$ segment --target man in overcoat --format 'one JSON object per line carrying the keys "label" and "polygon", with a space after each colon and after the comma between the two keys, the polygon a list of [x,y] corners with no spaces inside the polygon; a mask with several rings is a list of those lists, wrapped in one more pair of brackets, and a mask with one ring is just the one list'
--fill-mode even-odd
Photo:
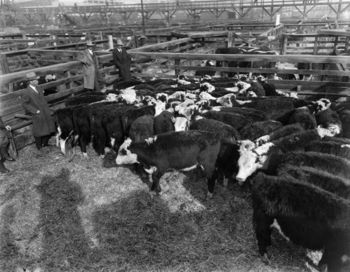
{"label": "man in overcoat", "polygon": [[84,89],[88,91],[95,91],[99,92],[100,90],[99,81],[98,83],[99,77],[98,66],[96,54],[93,51],[94,45],[91,41],[87,41],[87,49],[86,49],[78,56],[78,60],[83,64],[84,82]]}
{"label": "man in overcoat", "polygon": [[0,173],[6,173],[10,171],[5,167],[4,163],[6,160],[10,161],[14,161],[14,159],[8,154],[8,150],[9,142],[8,135],[11,128],[10,126],[4,124],[1,117],[0,118]]}
{"label": "man in overcoat", "polygon": [[28,114],[32,116],[32,133],[34,137],[37,149],[41,150],[40,149],[45,146],[48,146],[48,142],[51,136],[55,131],[55,126],[54,121],[51,115],[51,111],[47,102],[44,96],[42,88],[38,84],[38,78],[35,73],[32,72],[27,74],[27,79],[29,80],[29,84],[27,88],[25,93],[20,97],[22,105],[26,112]]}
{"label": "man in overcoat", "polygon": [[119,71],[119,80],[124,81],[130,80],[131,78],[130,66],[131,64],[131,58],[129,54],[127,53],[126,49],[123,45],[121,39],[117,39],[116,46],[114,50],[113,51],[113,61],[116,67]]}

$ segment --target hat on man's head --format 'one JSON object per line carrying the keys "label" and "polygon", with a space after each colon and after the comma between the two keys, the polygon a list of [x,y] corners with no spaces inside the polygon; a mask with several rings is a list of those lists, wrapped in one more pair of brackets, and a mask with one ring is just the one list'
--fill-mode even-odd
{"label": "hat on man's head", "polygon": [[37,76],[35,72],[30,72],[26,74],[26,79],[28,80],[32,80],[37,79]]}
{"label": "hat on man's head", "polygon": [[116,41],[116,46],[123,46],[124,45],[121,39],[118,38]]}
{"label": "hat on man's head", "polygon": [[91,40],[88,40],[86,44],[88,46],[94,46],[94,45]]}

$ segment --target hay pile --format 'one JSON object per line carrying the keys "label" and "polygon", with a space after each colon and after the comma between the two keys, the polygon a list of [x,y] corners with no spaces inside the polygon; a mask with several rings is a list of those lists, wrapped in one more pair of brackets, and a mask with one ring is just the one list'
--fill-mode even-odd
{"label": "hay pile", "polygon": [[161,196],[152,198],[147,185],[127,168],[103,168],[101,159],[96,156],[93,150],[88,149],[89,159],[77,155],[71,163],[60,154],[56,147],[51,147],[41,152],[36,151],[32,145],[21,151],[18,161],[7,165],[13,171],[9,174],[0,176],[0,217],[0,271],[39,271],[169,271],[305,271],[304,258],[305,251],[286,242],[274,233],[273,238],[273,245],[270,249],[272,265],[265,265],[259,257],[251,221],[252,212],[249,193],[235,184],[229,184],[227,190],[218,184],[214,198],[210,200],[205,199],[206,185],[203,179],[195,180],[193,176],[186,176],[177,172],[167,173],[161,180],[162,192]]}

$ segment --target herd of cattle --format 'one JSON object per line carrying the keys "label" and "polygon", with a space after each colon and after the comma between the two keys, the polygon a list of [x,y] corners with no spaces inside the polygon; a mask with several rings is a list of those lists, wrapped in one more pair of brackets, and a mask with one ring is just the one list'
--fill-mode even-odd
{"label": "herd of cattle", "polygon": [[86,148],[90,142],[98,155],[104,156],[106,147],[113,151],[114,156],[105,156],[105,160],[112,157],[114,165],[134,165],[138,174],[151,180],[151,190],[159,193],[161,189],[159,181],[163,174],[172,168],[181,171],[195,170],[202,172],[207,180],[209,198],[214,193],[216,180],[235,180],[251,188],[253,203],[253,222],[260,254],[267,258],[267,247],[271,245],[271,227],[277,227],[280,233],[295,243],[312,250],[323,250],[323,255],[318,267],[340,272],[350,261],[350,102],[335,103],[327,99],[306,100],[283,95],[261,77],[255,80],[226,78],[212,78],[208,76],[199,79],[193,78],[134,80],[117,84],[117,90],[104,93],[87,93],[67,99],[65,108],[57,110],[55,114],[58,129],[57,143],[65,155],[74,145],[79,145],[83,154],[87,157]]}

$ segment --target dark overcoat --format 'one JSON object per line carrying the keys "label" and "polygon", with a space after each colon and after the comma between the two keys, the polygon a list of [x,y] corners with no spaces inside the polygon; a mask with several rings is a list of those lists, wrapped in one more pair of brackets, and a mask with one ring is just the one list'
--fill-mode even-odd
{"label": "dark overcoat", "polygon": [[88,49],[86,49],[78,56],[78,60],[83,63],[84,83],[84,88],[91,89],[96,91],[100,91],[100,88],[98,80],[99,80],[99,73],[97,65],[97,59],[95,54],[91,54]]}
{"label": "dark overcoat", "polygon": [[[39,137],[49,135],[55,131],[55,126],[54,121],[51,115],[51,111],[45,98],[43,94],[43,91],[40,86],[36,86],[37,92],[29,85],[24,94],[20,97],[22,105],[26,112],[28,114],[32,116],[32,133],[34,137]],[[36,113],[39,109],[40,113]]]}
{"label": "dark overcoat", "polygon": [[3,146],[7,146],[9,142],[8,137],[8,133],[10,133],[6,130],[5,125],[2,120],[0,116],[0,147]]}
{"label": "dark overcoat", "polygon": [[116,47],[113,51],[113,60],[116,67],[119,71],[119,76],[121,80],[130,80],[131,78],[130,65],[131,67],[131,58],[124,47],[120,50],[122,51],[120,53]]}

